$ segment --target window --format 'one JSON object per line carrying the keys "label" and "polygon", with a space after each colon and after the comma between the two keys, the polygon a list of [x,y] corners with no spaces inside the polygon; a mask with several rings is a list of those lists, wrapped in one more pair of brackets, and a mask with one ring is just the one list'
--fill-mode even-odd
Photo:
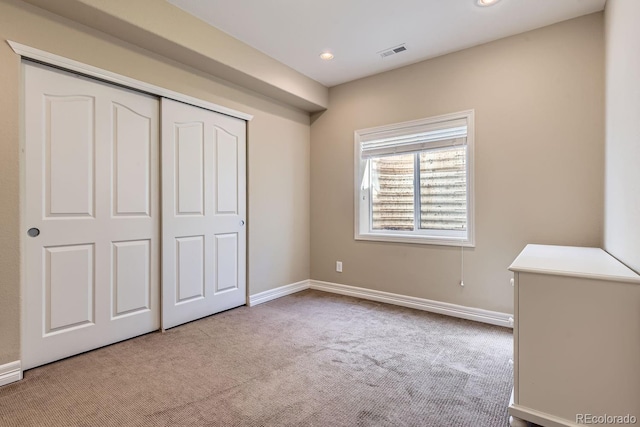
{"label": "window", "polygon": [[371,240],[464,246],[474,246],[473,195],[473,135],[474,111],[470,110],[463,112],[375,128],[355,131],[355,169],[356,173],[355,204],[355,239],[360,240]]}

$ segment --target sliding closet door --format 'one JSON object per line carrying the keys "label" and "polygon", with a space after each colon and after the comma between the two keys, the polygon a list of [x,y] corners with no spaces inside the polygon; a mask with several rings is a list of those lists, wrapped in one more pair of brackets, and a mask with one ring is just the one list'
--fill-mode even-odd
{"label": "sliding closet door", "polygon": [[159,177],[158,102],[156,98],[42,66],[25,63],[25,218],[25,269],[22,363],[26,369],[151,331],[159,329]]}
{"label": "sliding closet door", "polygon": [[246,121],[171,100],[162,99],[162,211],[163,219],[162,232],[163,328],[167,328],[245,304],[246,298]]}

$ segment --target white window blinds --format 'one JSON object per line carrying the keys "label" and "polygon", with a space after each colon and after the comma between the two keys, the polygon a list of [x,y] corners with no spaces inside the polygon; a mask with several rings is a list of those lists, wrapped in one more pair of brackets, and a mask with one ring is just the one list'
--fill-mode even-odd
{"label": "white window blinds", "polygon": [[397,129],[360,136],[361,148],[361,155],[362,159],[416,152],[432,149],[462,145],[466,144],[467,130],[467,119],[455,119],[442,122],[418,125],[407,128]]}

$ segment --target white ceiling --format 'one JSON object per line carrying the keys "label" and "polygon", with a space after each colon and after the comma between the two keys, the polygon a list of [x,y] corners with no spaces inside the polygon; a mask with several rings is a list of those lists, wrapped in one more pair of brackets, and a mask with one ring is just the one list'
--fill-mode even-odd
{"label": "white ceiling", "polygon": [[[370,75],[576,17],[602,10],[606,0],[503,0],[490,7],[478,7],[475,0],[185,0],[167,0],[173,4],[296,70],[329,87]],[[406,43],[407,51],[382,59],[377,52]],[[323,61],[318,56],[323,51],[331,51],[336,57],[330,61]]]}

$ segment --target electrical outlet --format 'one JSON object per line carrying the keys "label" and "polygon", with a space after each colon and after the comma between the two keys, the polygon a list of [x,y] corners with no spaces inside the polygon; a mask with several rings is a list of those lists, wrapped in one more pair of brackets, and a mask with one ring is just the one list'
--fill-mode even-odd
{"label": "electrical outlet", "polygon": [[342,271],[342,262],[340,261],[336,261],[336,271],[341,273]]}

